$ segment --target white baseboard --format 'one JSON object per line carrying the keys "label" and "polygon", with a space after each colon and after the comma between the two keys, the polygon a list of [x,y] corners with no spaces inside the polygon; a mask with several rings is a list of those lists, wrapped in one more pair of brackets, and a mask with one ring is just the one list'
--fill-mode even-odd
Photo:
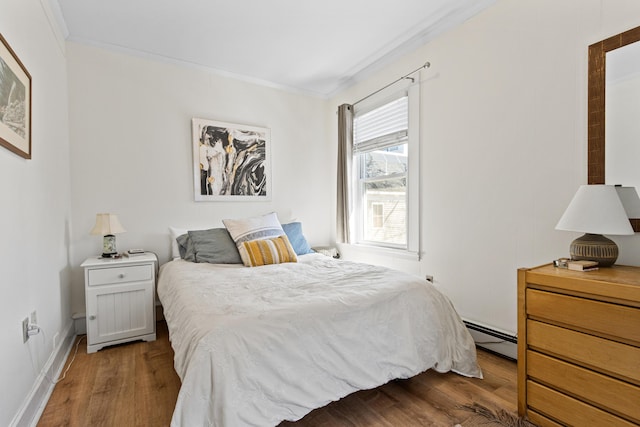
{"label": "white baseboard", "polygon": [[39,374],[29,394],[23,403],[20,409],[10,424],[10,427],[35,427],[51,395],[55,386],[48,378],[58,378],[64,366],[69,353],[74,343],[75,333],[74,322],[70,321],[61,334],[62,338],[57,348],[53,349],[52,353]]}
{"label": "white baseboard", "polygon": [[465,320],[465,324],[467,327],[477,346],[499,354],[511,359],[517,360],[517,336],[497,330],[496,329]]}

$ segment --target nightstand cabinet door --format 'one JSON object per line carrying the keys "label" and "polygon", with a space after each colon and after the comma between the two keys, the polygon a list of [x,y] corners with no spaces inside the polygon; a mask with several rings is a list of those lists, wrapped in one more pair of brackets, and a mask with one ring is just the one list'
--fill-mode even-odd
{"label": "nightstand cabinet door", "polygon": [[113,260],[109,259],[91,258],[82,263],[85,271],[86,320],[87,324],[87,348],[88,354],[97,351],[106,346],[137,340],[151,341],[156,339],[155,326],[155,272],[156,260],[155,255],[147,254],[140,256]]}
{"label": "nightstand cabinet door", "polygon": [[87,289],[87,332],[91,345],[124,339],[131,337],[154,333],[154,321],[153,316],[154,310],[153,287],[151,282],[135,282],[130,284],[93,287]]}

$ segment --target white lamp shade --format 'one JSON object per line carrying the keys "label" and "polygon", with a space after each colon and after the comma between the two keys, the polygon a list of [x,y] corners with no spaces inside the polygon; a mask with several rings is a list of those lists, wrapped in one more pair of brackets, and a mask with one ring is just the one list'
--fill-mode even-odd
{"label": "white lamp shade", "polygon": [[615,186],[603,185],[581,185],[557,225],[555,229],[595,234],[622,235],[630,235],[635,234]]}
{"label": "white lamp shade", "polygon": [[95,235],[110,235],[120,233],[122,233],[126,231],[122,226],[119,221],[117,215],[113,214],[105,213],[96,214],[96,222],[93,228],[90,232],[90,234]]}
{"label": "white lamp shade", "polygon": [[617,186],[616,189],[626,212],[628,218],[640,218],[640,197],[639,197],[635,187],[627,187]]}

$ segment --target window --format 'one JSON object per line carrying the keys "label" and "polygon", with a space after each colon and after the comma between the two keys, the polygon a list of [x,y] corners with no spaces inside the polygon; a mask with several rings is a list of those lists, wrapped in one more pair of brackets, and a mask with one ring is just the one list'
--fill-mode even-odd
{"label": "window", "polygon": [[357,243],[401,249],[417,250],[417,236],[412,238],[412,228],[417,228],[417,214],[412,214],[411,210],[417,210],[417,144],[416,131],[411,129],[414,112],[408,111],[415,106],[417,111],[417,104],[411,101],[412,95],[408,90],[377,104],[354,112],[353,135],[353,153],[354,175],[352,186],[354,201],[355,213],[352,225]]}
{"label": "window", "polygon": [[371,222],[373,228],[382,228],[384,223],[383,219],[384,215],[384,203],[372,203],[372,211],[371,209],[372,218]]}

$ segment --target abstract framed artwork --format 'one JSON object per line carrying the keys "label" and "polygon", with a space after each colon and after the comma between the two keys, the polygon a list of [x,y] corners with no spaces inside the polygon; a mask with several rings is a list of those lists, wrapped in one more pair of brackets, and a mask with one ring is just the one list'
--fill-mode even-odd
{"label": "abstract framed artwork", "polygon": [[26,159],[31,159],[31,76],[3,36],[0,33],[0,144],[16,154]]}
{"label": "abstract framed artwork", "polygon": [[196,118],[192,118],[192,127],[194,189],[196,201],[268,201],[271,197],[270,155],[270,129]]}

